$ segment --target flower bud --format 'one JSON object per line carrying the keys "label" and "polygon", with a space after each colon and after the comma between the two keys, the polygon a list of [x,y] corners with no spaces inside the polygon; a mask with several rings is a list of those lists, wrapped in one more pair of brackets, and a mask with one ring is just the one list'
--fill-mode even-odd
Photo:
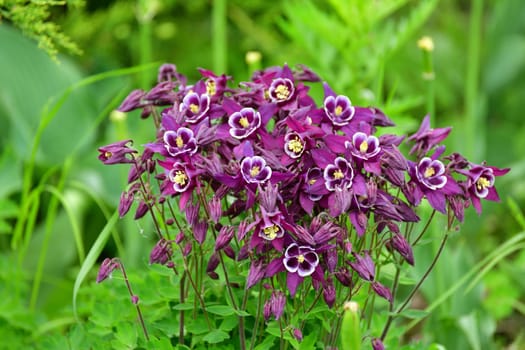
{"label": "flower bud", "polygon": [[218,251],[222,249],[228,245],[232,239],[234,234],[234,228],[231,226],[223,226],[220,231],[217,237],[217,239],[215,245],[215,251]]}
{"label": "flower bud", "polygon": [[371,342],[373,350],[384,350],[385,348],[382,342],[379,338],[373,338]]}
{"label": "flower bud", "polygon": [[219,221],[222,215],[222,207],[221,202],[219,198],[215,196],[214,195],[208,205],[210,216],[213,222],[217,224]]}
{"label": "flower bud", "polygon": [[99,283],[103,281],[109,277],[113,271],[119,267],[120,266],[117,259],[114,259],[106,258],[102,263],[99,269],[97,276],[96,282]]}
{"label": "flower bud", "polygon": [[372,288],[376,294],[380,296],[385,299],[391,303],[392,301],[392,295],[390,291],[387,287],[383,285],[378,282],[374,281],[373,283],[372,281]]}
{"label": "flower bud", "polygon": [[347,301],[343,306],[344,311],[340,334],[341,340],[341,349],[361,349],[361,334],[360,327],[359,306],[356,302],[352,301]]}

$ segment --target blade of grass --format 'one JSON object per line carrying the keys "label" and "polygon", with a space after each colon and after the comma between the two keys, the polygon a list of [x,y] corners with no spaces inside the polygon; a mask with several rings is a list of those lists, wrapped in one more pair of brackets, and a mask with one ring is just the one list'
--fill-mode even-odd
{"label": "blade of grass", "polygon": [[[159,63],[155,62],[148,64],[105,72],[88,77],[70,86],[57,98],[51,98],[43,108],[41,114],[40,123],[36,131],[34,138],[30,157],[24,171],[20,203],[21,208],[27,207],[26,203],[30,194],[33,183],[33,179],[36,155],[38,150],[43,133],[48,125],[56,116],[58,112],[71,93],[77,89],[110,78],[133,74],[152,68],[157,67]],[[16,249],[20,242],[27,217],[23,214],[27,212],[22,211],[15,227],[11,241],[11,245],[12,249]]]}
{"label": "blade of grass", "polygon": [[[50,201],[46,214],[44,238],[34,278],[30,301],[30,309],[34,310],[38,296],[47,253],[49,240],[50,238],[57,214],[59,201],[57,197],[53,196]],[[59,193],[64,189],[66,179],[69,173],[69,171],[73,163],[73,158],[68,156],[63,166],[61,175],[56,188]]]}
{"label": "blade of grass", "polygon": [[[424,310],[429,313],[451,297],[456,292],[472,278],[476,278],[477,274],[486,266],[494,260],[500,260],[512,253],[525,247],[525,244],[520,242],[525,241],[525,231],[522,231],[505,242],[472,268],[459,280],[442,294]],[[406,332],[415,326],[425,318],[420,318],[412,321],[406,326],[405,331]]]}
{"label": "blade of grass", "polygon": [[[107,222],[111,218],[111,213],[105,204],[102,198],[94,193],[89,187],[82,183],[74,180],[71,184],[72,187],[80,190],[90,197],[101,210]],[[124,246],[117,228],[112,229],[112,237],[115,244],[117,250],[118,256],[124,256]]]}
{"label": "blade of grass", "polygon": [[521,227],[521,228],[525,230],[525,217],[518,204],[510,196],[508,199],[508,206],[510,210],[512,215]]}
{"label": "blade of grass", "polygon": [[77,298],[80,287],[82,283],[92,268],[95,264],[107,241],[113,229],[116,224],[119,217],[118,212],[119,211],[115,211],[103,229],[90,249],[83,263],[77,276],[74,284],[73,295],[73,310],[75,318],[79,323],[77,305]]}

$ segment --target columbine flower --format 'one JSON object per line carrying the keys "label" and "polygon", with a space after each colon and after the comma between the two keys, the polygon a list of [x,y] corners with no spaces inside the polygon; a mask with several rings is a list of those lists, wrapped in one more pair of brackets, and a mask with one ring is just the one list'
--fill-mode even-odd
{"label": "columbine flower", "polygon": [[350,163],[345,159],[341,157],[337,157],[333,164],[329,164],[325,169],[323,175],[325,182],[326,188],[330,191],[334,191],[336,187],[343,188],[350,188],[352,185],[352,181],[354,177],[353,169]]}
{"label": "columbine flower", "polygon": [[179,156],[177,155],[187,154],[191,155],[198,151],[197,142],[195,138],[192,130],[184,127],[180,127],[177,131],[169,130],[165,132],[163,138],[165,147],[169,154],[173,156]]}
{"label": "columbine flower", "polygon": [[272,169],[266,165],[265,159],[259,156],[255,156],[251,157],[246,157],[242,160],[241,165],[241,172],[242,176],[246,182],[251,183],[263,183],[267,181],[271,177],[272,173]]}
{"label": "columbine flower", "polygon": [[269,88],[269,96],[272,102],[278,103],[287,101],[291,99],[294,94],[295,90],[293,82],[287,78],[275,78],[272,82]]}
{"label": "columbine flower", "polygon": [[291,158],[294,159],[300,158],[305,149],[305,142],[301,136],[295,132],[291,132],[286,134],[284,139],[285,143],[284,148],[285,153]]}
{"label": "columbine flower", "polygon": [[368,160],[379,154],[381,148],[379,145],[379,139],[372,135],[368,136],[368,135],[362,132],[356,132],[352,137],[352,142],[346,141],[345,146],[351,150],[352,155],[356,157],[361,159]]}
{"label": "columbine flower", "polygon": [[284,265],[287,271],[291,273],[297,273],[300,277],[304,277],[309,276],[312,274],[319,263],[319,258],[317,254],[314,249],[308,246],[299,246],[295,243],[293,243],[286,249],[283,261]]}
{"label": "columbine flower", "polygon": [[131,159],[127,156],[138,152],[128,146],[132,143],[131,139],[117,142],[98,148],[99,154],[98,159],[102,161],[106,165],[116,164],[133,163],[133,159]]}
{"label": "columbine flower", "polygon": [[185,192],[189,187],[191,183],[191,178],[189,174],[186,166],[182,163],[176,162],[173,166],[168,175],[170,180],[173,184],[173,188],[177,193]]}
{"label": "columbine flower", "polygon": [[354,252],[353,254],[356,261],[349,263],[350,267],[359,274],[359,276],[365,280],[369,281],[373,281],[375,277],[375,266],[369,253],[366,250],[363,255],[364,256],[359,255]]}
{"label": "columbine flower", "polygon": [[437,160],[433,160],[428,157],[424,157],[419,163],[416,167],[416,175],[419,182],[428,188],[434,190],[442,188],[446,185],[447,181],[447,177],[445,175],[445,166],[441,161]]}
{"label": "columbine flower", "polygon": [[446,138],[451,131],[451,127],[444,128],[430,129],[430,118],[427,114],[423,120],[419,129],[416,133],[409,137],[408,140],[414,142],[414,145],[410,151],[410,154],[414,153],[418,156],[422,156],[428,153],[432,148],[436,146]]}
{"label": "columbine flower", "polygon": [[495,182],[495,177],[504,175],[510,171],[510,168],[501,169],[483,165],[474,165],[470,170],[457,170],[468,177],[467,186],[471,201],[478,214],[481,214],[481,204],[480,199],[483,199],[493,201],[500,201],[499,196],[494,186]]}
{"label": "columbine flower", "polygon": [[106,258],[102,263],[98,272],[96,282],[99,283],[103,281],[109,277],[114,270],[120,267],[120,265],[118,259],[114,258],[115,259]]}
{"label": "columbine flower", "polygon": [[205,116],[208,111],[210,107],[210,99],[209,95],[205,94],[200,95],[194,92],[189,92],[183,99],[182,104],[180,104],[179,109],[185,116],[188,123],[198,123]]}
{"label": "columbine flower", "polygon": [[163,238],[159,240],[150,253],[149,264],[158,263],[156,264],[165,265],[171,258],[172,252],[171,241],[168,241]]}
{"label": "columbine flower", "polygon": [[256,111],[252,108],[244,108],[237,112],[231,114],[228,120],[228,123],[230,127],[229,131],[231,136],[237,139],[243,139],[247,137],[260,127],[261,123],[261,117],[260,113]]}
{"label": "columbine flower", "polygon": [[343,126],[348,124],[353,117],[355,113],[355,108],[351,104],[350,99],[346,96],[340,95],[336,97],[332,96],[327,96],[324,101],[324,110],[327,116],[332,122],[335,126]]}
{"label": "columbine flower", "polygon": [[279,320],[283,313],[286,303],[286,298],[283,292],[279,291],[274,291],[271,295],[269,300],[265,303],[264,308],[265,311],[264,314],[265,319],[268,320],[272,314],[274,316],[275,320]]}

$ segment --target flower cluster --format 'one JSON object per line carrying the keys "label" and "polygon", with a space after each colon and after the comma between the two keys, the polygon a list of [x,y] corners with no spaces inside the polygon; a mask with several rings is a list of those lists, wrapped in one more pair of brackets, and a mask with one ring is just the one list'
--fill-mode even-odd
{"label": "flower cluster", "polygon": [[[285,294],[293,298],[301,287],[319,293],[329,307],[342,307],[344,300],[336,300],[337,294],[350,299],[363,284],[369,283],[373,291],[389,303],[393,300],[391,290],[379,282],[375,260],[383,247],[394,260],[414,265],[411,242],[399,229],[401,224],[419,222],[417,208],[424,200],[437,211],[462,221],[465,210],[471,203],[480,214],[482,200],[498,200],[494,179],[510,170],[472,163],[457,153],[444,156],[445,147],[441,145],[451,128],[432,129],[426,116],[416,134],[408,137],[377,131],[395,124],[378,108],[354,106],[349,97],[335,93],[327,83],[323,83],[324,97],[319,105],[309,93],[309,84],[319,82],[320,78],[303,65],[294,71],[287,66],[270,68],[255,73],[251,80],[230,88],[232,78],[201,69],[202,78],[193,85],[171,65],[162,65],[158,82],[150,91],[134,90],[119,107],[121,111],[141,110],[141,117],[154,119],[155,137],[141,153],[132,148],[128,140],[100,148],[100,158],[105,164],[131,163],[128,189],[123,193],[119,209],[121,217],[138,201],[134,218],[140,218],[149,211],[153,216],[166,215],[176,207],[185,214],[187,223],[176,222],[177,228],[170,232],[176,216],[163,218],[168,225],[158,227],[159,242],[155,247],[150,261],[167,264],[173,256],[171,245],[178,245],[185,256],[191,254],[192,246],[211,243],[214,248],[206,271],[211,278],[220,278],[215,272],[223,255],[238,262],[249,260],[246,289],[263,282],[269,291],[264,310],[265,317],[279,319],[285,311]],[[401,151],[405,142],[412,146],[409,159]],[[349,292],[338,293],[342,288]]]}

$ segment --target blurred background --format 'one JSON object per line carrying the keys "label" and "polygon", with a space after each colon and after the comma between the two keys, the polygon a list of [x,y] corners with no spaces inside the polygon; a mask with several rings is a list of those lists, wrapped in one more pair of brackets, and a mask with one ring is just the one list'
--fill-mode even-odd
{"label": "blurred background", "polygon": [[[435,127],[453,126],[446,152],[460,152],[470,160],[513,170],[496,183],[502,203],[484,202],[481,218],[471,209],[447,246],[447,250],[423,288],[418,302],[423,309],[444,295],[448,297],[406,338],[441,343],[448,349],[525,349],[525,257],[523,240],[525,197],[525,124],[522,119],[525,101],[525,3],[521,0],[382,0],[322,1],[162,0],[112,1],[87,1],[50,2],[0,1],[0,243],[0,338],[21,346],[46,341],[53,345],[75,325],[71,303],[74,281],[83,257],[106,223],[126,184],[127,170],[104,166],[97,160],[97,147],[131,137],[139,146],[152,138],[152,129],[137,113],[117,114],[113,112],[132,88],[150,89],[155,82],[158,65],[170,61],[192,81],[199,78],[198,67],[234,76],[234,83],[249,79],[254,70],[273,65],[307,65],[340,94],[348,95],[354,105],[378,106],[396,123],[399,133],[413,133],[428,112]],[[146,227],[126,218],[119,223],[119,234],[106,246],[103,256],[121,254],[129,266],[142,265],[148,253]],[[415,275],[424,271],[435,249],[432,243],[418,250]],[[482,272],[471,287],[447,293],[475,267]],[[417,43],[425,35],[433,40],[433,49],[425,51]],[[94,301],[86,297],[80,313],[87,318]],[[497,253],[491,264],[475,265],[493,252]],[[320,98],[323,92],[316,86],[312,93]],[[86,286],[84,295],[94,292]]]}

